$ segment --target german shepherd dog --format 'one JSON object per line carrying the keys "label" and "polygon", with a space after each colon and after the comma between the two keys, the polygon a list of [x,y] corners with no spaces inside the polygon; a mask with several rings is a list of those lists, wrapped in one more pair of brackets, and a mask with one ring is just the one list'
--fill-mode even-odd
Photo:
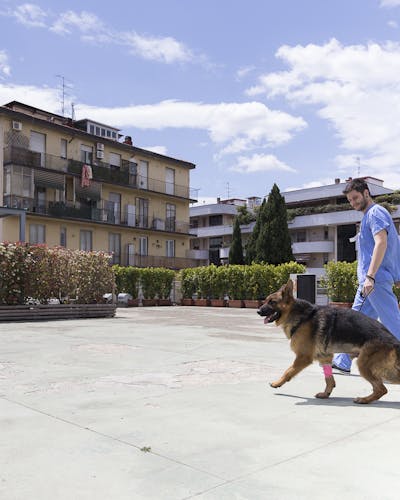
{"label": "german shepherd dog", "polygon": [[[339,352],[347,353],[353,357],[358,357],[358,365],[361,376],[371,383],[373,390],[369,396],[355,398],[354,403],[366,404],[379,399],[388,392],[382,380],[392,383],[400,383],[400,342],[379,322],[357,311],[329,306],[316,306],[304,300],[293,298],[293,284],[290,279],[286,285],[282,286],[278,291],[269,295],[258,311],[259,315],[265,318],[264,323],[276,322],[283,329],[286,336],[290,341],[290,345],[295,354],[294,362],[277,381],[270,383],[272,387],[277,388],[289,381],[302,370],[316,360],[321,364],[331,366],[334,353]],[[333,375],[325,378],[327,388],[322,392],[315,395],[319,398],[328,398],[335,385]]]}

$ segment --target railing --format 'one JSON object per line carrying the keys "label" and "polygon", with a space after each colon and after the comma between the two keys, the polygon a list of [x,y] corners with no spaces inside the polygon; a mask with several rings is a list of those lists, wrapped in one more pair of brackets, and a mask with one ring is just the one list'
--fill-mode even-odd
{"label": "railing", "polygon": [[128,226],[129,227],[168,232],[181,233],[189,234],[189,223],[184,221],[177,221],[173,218],[168,218],[164,219],[157,217],[151,217],[138,215],[134,218],[126,216],[121,218],[119,213],[115,213],[113,208],[100,208],[83,206],[78,203],[53,202],[39,203],[32,198],[23,197],[12,195],[5,195],[3,201],[4,207],[25,209],[29,212],[61,218],[81,219],[116,225]]}
{"label": "railing", "polygon": [[[130,162],[123,160],[121,167],[116,167],[107,163],[97,160],[93,160],[91,165],[93,176],[93,180],[100,182],[123,184],[133,188],[148,191],[179,197],[196,201],[198,196],[198,190],[184,186],[166,182],[161,180],[145,177],[138,174],[132,168]],[[41,153],[14,146],[4,147],[4,164],[8,164],[12,163],[18,165],[39,168],[45,168],[80,176],[82,173],[83,162],[71,159],[66,159],[45,153]]]}

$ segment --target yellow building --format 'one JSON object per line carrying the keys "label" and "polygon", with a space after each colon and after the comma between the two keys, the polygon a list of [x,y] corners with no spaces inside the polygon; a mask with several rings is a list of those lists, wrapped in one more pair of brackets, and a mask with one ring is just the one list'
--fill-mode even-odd
{"label": "yellow building", "polygon": [[135,147],[127,135],[123,140],[118,129],[87,119],[76,121],[14,101],[0,107],[0,241],[24,241],[84,250],[100,250],[112,253],[114,264],[141,266],[163,266],[177,269],[195,265],[195,261],[187,258],[189,247],[189,203],[195,200],[190,185],[190,170],[196,168],[194,164]]}

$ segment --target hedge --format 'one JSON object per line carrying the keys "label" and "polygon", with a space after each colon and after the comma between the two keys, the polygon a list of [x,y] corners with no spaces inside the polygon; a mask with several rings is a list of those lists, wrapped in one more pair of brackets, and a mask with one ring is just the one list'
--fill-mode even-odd
{"label": "hedge", "polygon": [[130,266],[126,267],[116,265],[112,267],[115,274],[117,293],[130,293],[134,299],[138,297],[138,292],[140,285],[142,289],[143,297],[147,299],[160,298],[165,299],[169,298],[172,288],[173,281],[176,273],[172,270],[164,268],[138,268]]}
{"label": "hedge", "polygon": [[103,301],[103,294],[112,291],[115,285],[114,274],[109,263],[110,256],[102,252],[87,252],[67,249],[59,247],[49,248],[44,245],[33,245],[26,243],[7,243],[0,243],[0,304],[6,305],[23,304],[30,298],[41,303],[47,303],[50,298],[58,298],[61,302],[94,303]]}

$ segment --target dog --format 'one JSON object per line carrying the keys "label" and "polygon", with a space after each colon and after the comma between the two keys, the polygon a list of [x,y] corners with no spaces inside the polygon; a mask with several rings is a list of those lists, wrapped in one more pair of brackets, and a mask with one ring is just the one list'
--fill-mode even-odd
{"label": "dog", "polygon": [[[293,296],[293,282],[290,280],[276,292],[268,296],[257,312],[264,318],[264,323],[275,323],[282,328],[295,354],[294,362],[277,381],[270,384],[274,389],[280,387],[291,379],[315,360],[321,364],[331,366],[334,352],[343,352],[357,358],[360,375],[372,384],[373,392],[365,397],[357,397],[354,402],[360,404],[367,404],[377,400],[387,393],[387,389],[383,383],[384,380],[390,383],[400,384],[400,343],[382,324],[358,311],[330,306],[318,306]],[[336,384],[333,376],[325,377],[326,385],[324,392],[315,395],[319,398],[328,398]]]}

